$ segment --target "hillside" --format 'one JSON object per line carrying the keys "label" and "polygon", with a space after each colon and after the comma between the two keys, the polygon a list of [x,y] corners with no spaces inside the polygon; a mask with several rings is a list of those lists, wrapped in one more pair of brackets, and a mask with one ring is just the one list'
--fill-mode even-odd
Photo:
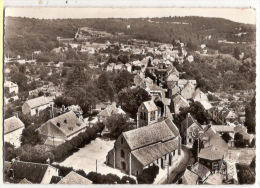
{"label": "hillside", "polygon": [[[245,42],[255,42],[255,26],[238,23],[219,18],[191,17],[176,17],[154,18],[150,19],[146,18],[122,19],[118,18],[98,19],[61,19],[49,20],[12,17],[7,17],[5,21],[5,53],[9,53],[15,55],[28,55],[35,50],[49,51],[53,48],[58,46],[56,39],[57,36],[73,38],[76,32],[79,27],[90,27],[99,30],[108,32],[112,34],[123,33],[130,38],[134,38],[160,42],[171,43],[173,39],[180,39],[185,43],[190,42],[197,46],[203,43],[209,44],[213,49],[220,48],[216,41],[221,40]],[[245,35],[237,36],[237,33],[246,33]],[[130,28],[126,27],[130,24]],[[208,38],[210,35],[210,41]]]}

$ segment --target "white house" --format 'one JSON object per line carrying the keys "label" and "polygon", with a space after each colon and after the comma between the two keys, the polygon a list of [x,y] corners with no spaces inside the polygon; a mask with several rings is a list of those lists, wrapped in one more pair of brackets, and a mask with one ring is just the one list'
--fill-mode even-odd
{"label": "white house", "polygon": [[19,89],[17,84],[10,81],[5,81],[4,84],[4,88],[8,90],[10,94],[11,93],[14,92],[16,94],[18,94]]}
{"label": "white house", "polygon": [[23,104],[22,109],[23,114],[28,114],[32,116],[33,116],[40,113],[39,112],[47,108],[52,106],[54,103],[53,101],[54,97],[48,97],[42,96],[32,99],[28,100]]}
{"label": "white house", "polygon": [[25,127],[23,122],[17,117],[14,116],[4,120],[4,142],[8,142],[15,146],[15,147],[19,147],[21,143],[20,140],[21,135],[24,128]]}

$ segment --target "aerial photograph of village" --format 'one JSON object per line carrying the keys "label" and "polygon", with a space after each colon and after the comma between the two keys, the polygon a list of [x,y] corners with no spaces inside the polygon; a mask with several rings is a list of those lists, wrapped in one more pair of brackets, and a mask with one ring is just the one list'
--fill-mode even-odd
{"label": "aerial photograph of village", "polygon": [[[47,13],[47,8],[7,8],[5,12],[4,28],[3,97],[3,180],[5,184],[143,184],[223,185],[255,184],[256,139],[255,125],[256,43],[256,22],[249,16],[255,12],[249,9],[229,9],[213,8],[208,16],[198,14],[207,11],[181,8],[175,10],[161,9],[162,15],[157,10],[149,9],[138,11],[133,8],[123,17],[125,10],[115,9],[65,9],[54,8]],[[243,11],[243,21],[229,19],[228,15],[239,12]]]}

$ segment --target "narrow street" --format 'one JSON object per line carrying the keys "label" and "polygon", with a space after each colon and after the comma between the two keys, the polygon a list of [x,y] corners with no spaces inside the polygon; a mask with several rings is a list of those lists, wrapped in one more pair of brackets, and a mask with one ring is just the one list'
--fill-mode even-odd
{"label": "narrow street", "polygon": [[190,151],[186,148],[187,147],[182,146],[182,150],[184,153],[184,154],[180,161],[171,168],[169,170],[169,179],[167,183],[167,176],[165,176],[161,179],[158,181],[154,183],[157,184],[168,184],[175,183],[180,175],[184,172],[189,162],[191,155]]}

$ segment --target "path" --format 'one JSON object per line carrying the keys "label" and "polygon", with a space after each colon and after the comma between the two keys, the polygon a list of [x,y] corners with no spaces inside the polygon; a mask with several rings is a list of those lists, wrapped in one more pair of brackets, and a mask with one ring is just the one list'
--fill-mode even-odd
{"label": "path", "polygon": [[[182,150],[183,154],[180,159],[180,160],[177,161],[177,163],[173,163],[172,167],[169,170],[169,178],[168,182],[173,183],[175,183],[180,175],[184,172],[189,162],[191,156],[190,152],[186,147],[182,146]],[[154,184],[167,184],[167,176],[168,175],[164,176],[160,179],[158,180],[156,179]]]}

